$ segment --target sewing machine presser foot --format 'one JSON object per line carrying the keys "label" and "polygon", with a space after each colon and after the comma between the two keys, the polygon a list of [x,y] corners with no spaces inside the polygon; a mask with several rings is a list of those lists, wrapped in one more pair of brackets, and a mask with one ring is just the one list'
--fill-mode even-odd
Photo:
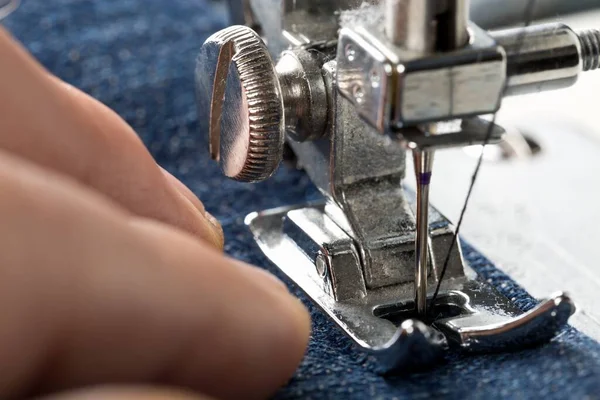
{"label": "sewing machine presser foot", "polygon": [[[324,202],[254,213],[245,220],[264,254],[303,291],[360,348],[376,356],[387,369],[410,368],[433,363],[451,347],[466,352],[512,351],[550,341],[565,325],[576,309],[568,294],[558,293],[525,313],[485,281],[480,280],[463,259],[460,243],[450,222],[429,205],[428,194],[435,152],[447,148],[499,143],[506,132],[487,117],[499,111],[503,97],[573,86],[581,73],[600,68],[597,30],[576,32],[561,22],[488,32],[469,19],[469,1],[389,0],[367,2],[307,0],[294,2],[247,0],[243,9],[248,26],[235,25],[211,35],[200,49],[196,69],[196,88],[199,114],[203,132],[209,132],[209,150],[225,175],[237,181],[257,182],[269,179],[279,167],[287,148],[324,197]],[[412,151],[417,176],[417,197],[405,190],[407,154]]]}
{"label": "sewing machine presser foot", "polygon": [[[568,295],[559,292],[527,312],[522,312],[490,285],[476,279],[473,272],[464,264],[459,246],[453,249],[452,277],[442,283],[442,289],[434,304],[430,304],[426,319],[416,317],[412,281],[370,290],[366,284],[360,262],[361,258],[350,236],[327,215],[327,204],[315,204],[305,207],[288,207],[248,215],[246,222],[262,251],[283,272],[360,348],[375,357],[385,370],[412,369],[434,364],[450,349],[473,353],[513,351],[549,342],[565,325],[576,308]],[[449,245],[452,233],[450,225],[439,214],[432,212],[434,216],[430,238],[430,259],[434,265]],[[414,248],[410,242],[402,256],[409,260],[414,257]],[[430,273],[429,278],[432,288],[436,282],[435,272]]]}

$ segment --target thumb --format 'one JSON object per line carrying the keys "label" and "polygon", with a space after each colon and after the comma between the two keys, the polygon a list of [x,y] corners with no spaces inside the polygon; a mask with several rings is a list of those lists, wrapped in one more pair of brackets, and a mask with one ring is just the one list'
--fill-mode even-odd
{"label": "thumb", "polygon": [[195,395],[172,389],[164,389],[145,387],[98,387],[90,389],[81,390],[45,397],[39,400],[211,400],[211,398],[200,395]]}

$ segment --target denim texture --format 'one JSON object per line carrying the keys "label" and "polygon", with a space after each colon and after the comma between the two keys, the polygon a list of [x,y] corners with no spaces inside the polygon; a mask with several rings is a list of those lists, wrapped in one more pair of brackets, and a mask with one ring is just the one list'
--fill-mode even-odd
{"label": "denim texture", "polygon": [[[222,4],[205,0],[24,0],[20,9],[4,21],[5,26],[53,73],[97,98],[115,110],[135,128],[159,163],[182,180],[203,200],[208,210],[222,222],[227,238],[226,251],[237,258],[268,269],[283,278],[260,252],[243,223],[244,216],[252,211],[313,200],[320,196],[303,172],[283,168],[269,181],[252,185],[233,182],[222,177],[216,164],[209,160],[205,132],[200,132],[194,97],[194,62],[199,48],[209,34],[227,25],[227,12]],[[515,353],[473,356],[450,353],[440,365],[430,371],[398,376],[382,376],[374,362],[353,348],[352,343],[307,302],[313,317],[313,333],[307,355],[289,385],[278,393],[277,398],[344,399],[457,398],[514,399],[536,398],[565,399],[600,398],[600,345],[572,328],[567,329],[551,343],[538,348]],[[465,257],[482,279],[495,286],[524,310],[534,307],[535,301],[513,281],[472,248],[464,245]],[[291,286],[291,290],[303,297],[297,288]]]}

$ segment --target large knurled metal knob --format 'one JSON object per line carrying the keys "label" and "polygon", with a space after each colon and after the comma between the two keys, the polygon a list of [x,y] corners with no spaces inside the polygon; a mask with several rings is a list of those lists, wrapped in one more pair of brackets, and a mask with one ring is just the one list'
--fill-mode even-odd
{"label": "large knurled metal knob", "polygon": [[209,142],[211,156],[219,162],[225,175],[233,179],[246,182],[254,182],[266,179],[274,173],[282,160],[285,136],[284,106],[280,84],[273,61],[265,44],[256,32],[246,26],[232,26],[213,35],[202,46],[197,62],[196,73],[196,89],[200,117],[209,116]]}

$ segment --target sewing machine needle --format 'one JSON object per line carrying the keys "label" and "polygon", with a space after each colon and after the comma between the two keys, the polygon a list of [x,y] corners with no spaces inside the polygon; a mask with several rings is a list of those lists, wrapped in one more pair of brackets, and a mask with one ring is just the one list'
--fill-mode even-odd
{"label": "sewing machine needle", "polygon": [[428,217],[429,205],[429,191],[432,169],[434,158],[434,152],[430,150],[414,149],[413,154],[417,185],[417,205],[416,228],[416,239],[415,258],[416,262],[415,277],[415,301],[417,314],[420,316],[425,316],[427,312],[427,290],[429,243],[429,221]]}

